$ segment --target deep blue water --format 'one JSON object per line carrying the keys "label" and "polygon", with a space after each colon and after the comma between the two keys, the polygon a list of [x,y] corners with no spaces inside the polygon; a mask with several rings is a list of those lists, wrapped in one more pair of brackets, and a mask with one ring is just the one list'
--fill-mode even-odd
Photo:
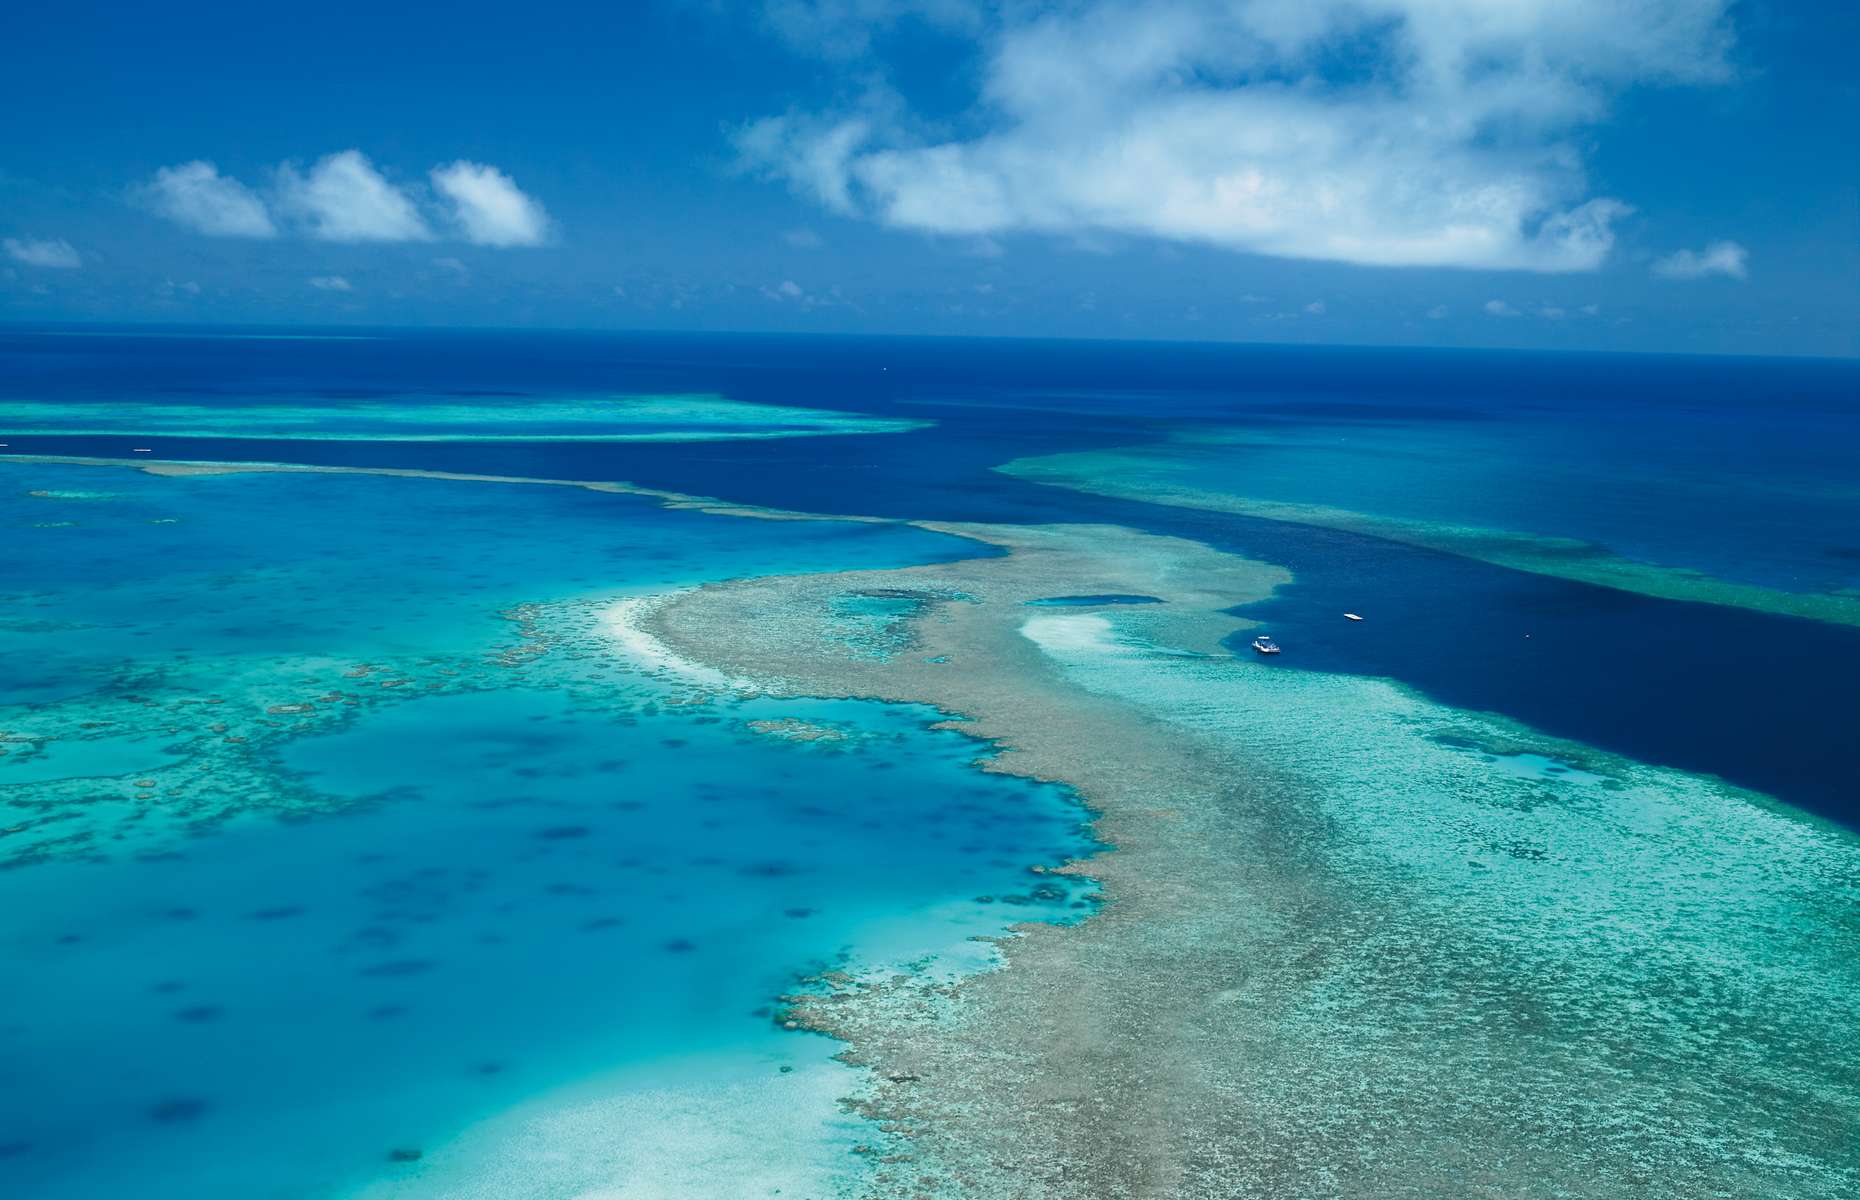
{"label": "deep blue water", "polygon": [[[1850,362],[1125,344],[568,334],[384,333],[376,340],[275,342],[210,339],[0,336],[0,393],[106,405],[120,396],[235,397],[551,395],[592,391],[717,392],[738,399],[936,420],[937,427],[915,433],[673,445],[443,445],[140,439],[158,457],[305,461],[630,481],[788,508],[977,520],[1103,520],[1198,538],[1292,567],[1299,581],[1262,610],[1289,649],[1283,666],[1386,675],[1457,706],[1493,711],[1636,758],[1719,774],[1851,824],[1859,823],[1860,630],[1721,607],[1651,600],[1369,539],[1265,521],[1095,498],[1011,479],[988,469],[1019,456],[1153,442],[1185,429],[1251,423],[1281,431],[1348,428],[1361,438],[1394,421],[1450,452],[1459,429],[1469,453],[1529,453],[1521,428],[1559,447],[1593,445],[1596,475],[1655,493],[1713,463],[1734,462],[1739,485],[1698,508],[1653,504],[1631,549],[1696,547],[1701,567],[1742,562],[1761,580],[1838,585],[1860,561],[1860,524],[1842,517],[1860,503],[1860,366]],[[1495,507],[1529,506],[1541,531],[1581,536],[1598,521],[1594,497],[1539,490]],[[128,454],[125,439],[9,436],[13,452]],[[1605,415],[1629,411],[1638,430],[1668,433],[1669,456],[1655,437],[1582,439]],[[1468,521],[1490,510],[1483,493],[1506,478],[1500,462],[1479,472],[1486,488],[1465,495]],[[1336,619],[1344,608],[1375,611],[1360,627]]]}

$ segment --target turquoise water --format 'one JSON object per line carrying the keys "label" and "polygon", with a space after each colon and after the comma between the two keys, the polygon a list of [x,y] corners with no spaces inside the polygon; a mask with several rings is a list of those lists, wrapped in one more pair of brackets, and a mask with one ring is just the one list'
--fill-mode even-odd
{"label": "turquoise water", "polygon": [[[973,897],[1014,894],[1015,917],[1069,912],[1071,892],[1029,895],[1026,866],[1077,840],[1075,815],[1051,792],[975,774],[964,738],[924,733],[919,714],[852,704],[757,706],[644,718],[547,692],[469,694],[406,705],[340,734],[294,742],[281,757],[320,791],[372,803],[315,821],[237,820],[221,834],[142,861],[45,866],[0,877],[14,982],[0,1007],[7,1045],[4,1123],[20,1193],[43,1197],[321,1195],[380,1176],[417,1178],[426,1161],[474,1151],[473,1124],[596,1071],[645,1064],[656,1087],[679,1086],[682,1058],[735,1057],[740,1075],[772,1081],[821,1057],[815,1039],[776,1028],[771,1005],[807,969],[903,963],[1000,929],[1002,907]],[[743,731],[755,716],[840,722],[859,737],[844,746],[797,745]],[[841,1156],[871,1132],[844,1131],[831,1109],[815,1115]],[[388,1161],[411,1148],[422,1163]]]}
{"label": "turquoise water", "polygon": [[[972,969],[988,959],[969,939],[1034,916],[1070,920],[1091,903],[1087,889],[1026,871],[1088,849],[1078,811],[1059,789],[975,772],[972,740],[927,728],[935,714],[869,704],[740,700],[630,667],[603,622],[616,597],[735,574],[927,560],[968,546],[909,528],[706,516],[582,489],[287,474],[161,478],[120,471],[11,465],[1,510],[14,543],[6,658],[36,667],[10,681],[0,773],[0,911],[9,982],[0,999],[0,1177],[8,1193],[46,1198],[457,1195],[523,1158],[539,1124],[564,1123],[544,1156],[494,1193],[541,1195],[669,1181],[727,1160],[739,1194],[814,1194],[857,1171],[856,1147],[884,1138],[837,1107],[856,1081],[825,1040],[779,1027],[775,1000],[812,970]],[[683,1111],[692,1141],[666,1160],[667,1127],[640,1118],[647,1111]]]}
{"label": "turquoise water", "polygon": [[18,740],[5,747],[5,755],[0,758],[0,787],[87,777],[104,778],[158,772],[173,765],[176,757],[144,737],[132,734],[118,737],[97,737],[74,742]]}
{"label": "turquoise water", "polygon": [[153,403],[114,398],[107,404],[28,400],[0,401],[0,427],[30,436],[110,435],[131,437],[256,438],[321,441],[470,442],[691,442],[901,432],[924,428],[926,422],[907,418],[879,418],[792,405],[754,405],[706,394],[620,394],[545,398],[492,392],[480,395],[400,393],[354,396],[336,387],[325,391],[215,398],[214,404],[190,403],[170,397]]}
{"label": "turquoise water", "polygon": [[1147,595],[1106,593],[1098,594],[1049,597],[1028,601],[1028,605],[1046,607],[1087,607],[1105,605],[1139,605],[1161,603],[1159,598]]}

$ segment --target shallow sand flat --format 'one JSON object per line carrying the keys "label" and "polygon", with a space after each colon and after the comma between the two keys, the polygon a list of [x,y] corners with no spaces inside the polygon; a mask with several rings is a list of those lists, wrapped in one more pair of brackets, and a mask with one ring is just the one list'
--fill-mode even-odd
{"label": "shallow sand flat", "polygon": [[[1386,684],[1231,660],[1217,642],[1239,623],[1218,610],[1260,596],[1284,575],[1189,543],[1112,528],[1009,529],[938,526],[1009,548],[1007,557],[929,567],[714,584],[670,600],[643,624],[673,651],[784,692],[928,701],[1007,749],[988,768],[1071,782],[1103,815],[1098,832],[1117,849],[1075,867],[1103,881],[1106,909],[1075,928],[1030,928],[1003,947],[1007,968],[948,988],[902,980],[794,1001],[801,1020],[849,1041],[848,1056],[875,1071],[860,1108],[902,1132],[915,1156],[878,1174],[873,1196],[1846,1196],[1860,1181],[1860,1072],[1844,1049],[1860,1008],[1860,932],[1848,901],[1860,879],[1860,849],[1851,835],[1706,781],[1557,743],[1505,722],[1435,706]],[[830,614],[845,593],[919,595],[908,651],[878,660],[847,648]],[[1164,605],[1074,610],[1060,617],[1022,604],[1041,595],[1155,594]]]}

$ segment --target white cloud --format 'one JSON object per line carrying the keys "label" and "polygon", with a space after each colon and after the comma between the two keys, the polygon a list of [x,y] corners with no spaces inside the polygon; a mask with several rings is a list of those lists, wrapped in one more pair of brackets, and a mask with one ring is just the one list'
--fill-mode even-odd
{"label": "white cloud", "polygon": [[1323,315],[1326,311],[1326,303],[1322,300],[1316,300],[1304,306],[1304,312],[1311,315]]}
{"label": "white cloud", "polygon": [[860,212],[853,196],[852,170],[855,152],[872,136],[872,125],[860,117],[829,124],[795,116],[766,118],[743,127],[735,137],[737,149],[747,163],[765,168],[783,177],[798,191],[836,213],[852,217]]}
{"label": "white cloud", "polygon": [[1655,261],[1651,268],[1654,274],[1663,278],[1679,280],[1691,280],[1716,275],[1742,280],[1747,278],[1748,250],[1735,241],[1721,240],[1710,243],[1701,250],[1682,249]]}
{"label": "white cloud", "polygon": [[475,244],[502,247],[542,245],[549,237],[551,222],[541,204],[518,188],[510,177],[494,166],[460,160],[434,169],[429,174],[435,189],[453,205],[453,218],[468,240]]}
{"label": "white cloud", "polygon": [[172,221],[211,236],[270,238],[278,231],[263,201],[240,181],[220,174],[213,163],[199,160],[159,169],[152,180],[140,189],[140,196],[154,211]]}
{"label": "white cloud", "polygon": [[457,257],[446,256],[431,259],[433,265],[449,272],[454,273],[462,278],[469,274],[469,270],[466,264]]}
{"label": "white cloud", "polygon": [[8,256],[23,264],[35,267],[57,269],[76,269],[82,265],[82,259],[79,253],[69,242],[62,239],[6,238],[0,244]]}
{"label": "white cloud", "polygon": [[1559,321],[1567,318],[1567,310],[1559,306],[1546,305],[1538,308],[1538,315],[1547,320]]}
{"label": "white cloud", "polygon": [[762,295],[770,299],[778,301],[802,301],[806,299],[806,292],[792,280],[784,280],[779,285],[771,286],[765,285],[759,289]]}
{"label": "white cloud", "polygon": [[1487,301],[1483,306],[1483,311],[1489,315],[1499,317],[1516,317],[1521,315],[1520,310],[1502,299],[1493,299]]}
{"label": "white cloud", "polygon": [[337,275],[317,276],[309,278],[307,282],[312,287],[319,290],[337,292],[349,292],[353,290],[350,282],[345,277]]}
{"label": "white cloud", "polygon": [[[1613,248],[1612,222],[1632,210],[1614,198],[1587,195],[1579,135],[1602,118],[1615,92],[1641,82],[1711,82],[1727,77],[1725,0],[1147,0],[1084,0],[1068,6],[1009,5],[993,17],[953,4],[946,28],[973,31],[981,61],[978,103],[962,123],[978,133],[951,141],[931,136],[884,88],[840,114],[792,113],[749,123],[737,138],[743,157],[833,211],[932,234],[978,237],[1025,231],[1056,235],[1139,234],[1285,257],[1372,264],[1571,271],[1595,269]],[[862,0],[777,4],[789,26],[822,40],[870,15]],[[871,40],[849,35],[852,52],[871,53]]]}
{"label": "white cloud", "polygon": [[803,228],[786,230],[782,235],[783,242],[794,248],[811,250],[820,248],[825,244],[820,235],[811,229]]}
{"label": "white cloud", "polygon": [[1444,305],[1437,305],[1426,311],[1425,316],[1431,320],[1439,320],[1447,317],[1450,311],[1448,307]]}
{"label": "white cloud", "polygon": [[408,194],[386,180],[360,151],[351,149],[324,157],[305,175],[288,163],[278,170],[279,195],[285,207],[307,219],[311,235],[321,240],[340,242],[385,242],[430,240],[433,236]]}

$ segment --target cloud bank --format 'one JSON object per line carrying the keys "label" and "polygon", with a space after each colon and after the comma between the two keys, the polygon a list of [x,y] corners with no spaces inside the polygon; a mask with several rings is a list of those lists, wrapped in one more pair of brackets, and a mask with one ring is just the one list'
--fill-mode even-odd
{"label": "cloud bank", "polygon": [[509,175],[494,166],[462,161],[433,168],[429,174],[432,190],[395,184],[356,148],[324,156],[306,170],[290,162],[276,168],[270,188],[261,193],[202,160],[162,168],[135,193],[153,212],[196,232],[214,237],[269,238],[288,233],[334,243],[401,243],[435,241],[443,228],[474,244],[495,247],[535,246],[547,242],[552,224],[541,204],[520,189]]}
{"label": "cloud bank", "polygon": [[1256,254],[1377,265],[1583,271],[1605,260],[1626,202],[1587,194],[1579,137],[1605,115],[1611,97],[1631,85],[1708,83],[1728,78],[1726,0],[1092,0],[1046,6],[781,0],[770,15],[792,44],[808,29],[829,58],[866,54],[849,76],[882,71],[869,38],[833,35],[835,16],[874,28],[907,16],[972,40],[980,62],[980,88],[955,137],[882,85],[837,112],[794,112],[750,122],[737,137],[743,159],[832,211],[905,230],[972,238],[1020,232],[1073,236],[1116,233],[1207,243]]}
{"label": "cloud bank", "polygon": [[1651,268],[1654,274],[1663,278],[1679,280],[1692,280],[1718,275],[1741,280],[1747,279],[1748,250],[1738,242],[1723,240],[1710,243],[1701,250],[1682,249],[1655,261]]}
{"label": "cloud bank", "polygon": [[29,266],[56,269],[76,269],[82,265],[82,258],[74,247],[67,241],[60,239],[6,238],[0,241],[0,246],[10,258]]}

